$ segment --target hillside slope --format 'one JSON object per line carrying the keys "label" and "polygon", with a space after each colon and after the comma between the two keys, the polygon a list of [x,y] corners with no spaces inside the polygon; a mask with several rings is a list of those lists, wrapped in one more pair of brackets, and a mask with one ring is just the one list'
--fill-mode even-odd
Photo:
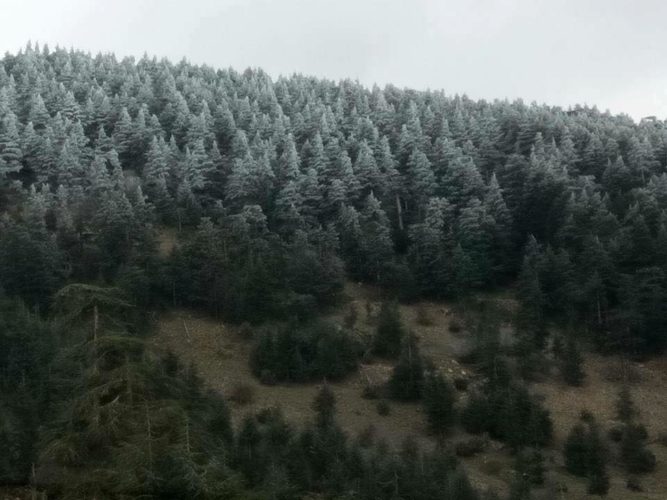
{"label": "hillside slope", "polygon": [[[555,442],[546,452],[548,470],[546,487],[536,490],[536,498],[564,498],[576,500],[594,497],[585,494],[585,482],[565,473],[561,449],[565,436],[584,409],[593,412],[605,429],[614,424],[615,405],[622,371],[633,374],[632,392],[652,440],[651,450],[657,455],[658,465],[655,472],[642,478],[643,492],[630,492],[625,485],[627,476],[617,464],[610,468],[612,486],[608,498],[612,500],[637,499],[664,500],[667,489],[667,447],[656,442],[659,435],[667,430],[667,408],[663,403],[667,398],[667,364],[660,358],[641,364],[588,353],[585,358],[586,383],[581,387],[575,388],[563,384],[555,374],[530,386],[534,393],[543,397],[554,421]],[[188,310],[176,310],[161,317],[155,343],[163,348],[172,350],[185,360],[194,364],[208,386],[228,396],[243,387],[251,387],[252,401],[243,404],[231,403],[233,419],[237,422],[245,415],[267,407],[280,406],[290,421],[303,425],[312,418],[311,403],[320,384],[294,384],[262,385],[252,373],[248,362],[253,343],[251,329],[227,324]],[[362,398],[362,391],[369,381],[376,383],[386,381],[392,368],[391,363],[373,360],[342,381],[331,384],[338,401],[338,421],[350,435],[368,434],[369,427],[376,439],[385,439],[397,449],[407,436],[415,437],[425,446],[433,445],[433,438],[429,434],[420,404],[390,402],[391,414],[379,417],[376,408],[377,401]],[[467,332],[451,333],[449,323],[458,321],[449,303],[422,302],[400,307],[403,320],[418,337],[422,352],[451,379],[464,378],[474,384],[480,379],[473,369],[456,360],[465,350]],[[512,456],[501,443],[492,441],[483,453],[464,460],[472,479],[477,485],[507,492],[512,479]],[[378,311],[380,292],[374,288],[347,283],[346,294],[351,300],[328,315],[331,320],[341,322],[352,304],[360,313],[355,329],[361,335],[370,333],[375,326],[366,319],[366,308]],[[447,440],[453,444],[470,438],[458,428]],[[459,392],[459,406],[465,401],[466,392]],[[425,313],[432,325],[420,324]]]}

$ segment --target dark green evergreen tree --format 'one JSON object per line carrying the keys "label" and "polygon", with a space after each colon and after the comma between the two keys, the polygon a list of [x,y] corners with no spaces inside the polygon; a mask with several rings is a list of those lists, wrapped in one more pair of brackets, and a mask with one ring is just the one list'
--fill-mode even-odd
{"label": "dark green evergreen tree", "polygon": [[567,341],[561,357],[560,368],[564,380],[568,385],[577,386],[582,385],[585,375],[582,366],[583,360],[575,339],[570,336]]}
{"label": "dark green evergreen tree", "polygon": [[407,334],[405,327],[402,322],[397,302],[386,301],[382,303],[378,316],[376,329],[373,341],[373,352],[378,355],[382,356],[393,357],[397,356],[401,350],[402,343]]}
{"label": "dark green evergreen tree", "polygon": [[389,382],[389,389],[392,397],[399,400],[407,401],[420,399],[423,393],[424,373],[424,363],[418,348],[416,338],[412,335],[408,335],[405,339],[397,363],[392,372]]}

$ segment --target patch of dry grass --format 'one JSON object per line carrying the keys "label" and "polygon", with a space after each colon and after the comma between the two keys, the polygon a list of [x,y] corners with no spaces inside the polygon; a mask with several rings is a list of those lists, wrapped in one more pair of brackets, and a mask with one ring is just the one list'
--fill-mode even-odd
{"label": "patch of dry grass", "polygon": [[[161,317],[159,331],[153,342],[158,348],[166,350],[170,349],[186,363],[193,362],[207,385],[228,398],[240,384],[251,384],[254,389],[254,398],[245,405],[231,404],[232,419],[236,424],[246,414],[267,407],[281,407],[288,419],[299,426],[310,421],[313,415],[311,404],[320,384],[279,384],[268,386],[260,384],[251,372],[248,361],[252,345],[239,331],[239,327],[231,327],[190,311],[178,310]],[[381,384],[385,382],[391,370],[391,365],[379,363],[371,365],[362,365],[359,371],[343,381],[330,384],[337,397],[338,417],[340,424],[353,436],[371,424],[375,424],[377,436],[397,445],[408,435],[425,435],[425,423],[418,404],[392,403],[390,417],[378,419],[376,408],[377,401],[362,399],[362,391],[368,380]],[[429,443],[425,438],[422,444]]]}
{"label": "patch of dry grass", "polygon": [[158,245],[158,254],[162,257],[168,257],[176,246],[178,241],[178,234],[176,228],[171,228],[163,227],[158,229],[156,237]]}

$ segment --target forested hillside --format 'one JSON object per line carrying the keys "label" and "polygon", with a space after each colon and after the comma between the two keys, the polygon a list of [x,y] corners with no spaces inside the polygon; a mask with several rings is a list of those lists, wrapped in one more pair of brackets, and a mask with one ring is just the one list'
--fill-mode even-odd
{"label": "forested hillside", "polygon": [[[528,354],[542,349],[551,324],[605,352],[624,351],[641,357],[667,348],[667,122],[647,118],[640,123],[591,108],[563,109],[534,104],[476,101],[435,91],[420,92],[392,87],[368,89],[350,80],[336,82],[297,75],[272,79],[260,69],[240,72],[144,57],[139,60],[27,45],[23,51],[0,59],[0,295],[5,313],[0,336],[0,438],[11,445],[12,459],[0,458],[1,481],[39,484],[70,497],[148,494],[173,498],[245,498],[254,490],[259,498],[290,498],[307,491],[333,492],[343,498],[345,487],[369,498],[396,498],[398,470],[408,478],[400,487],[406,498],[477,498],[453,458],[429,452],[420,471],[409,469],[414,457],[385,464],[381,449],[367,456],[347,443],[333,420],[333,400],[324,385],[311,429],[281,441],[272,440],[285,423],[275,414],[247,424],[236,437],[230,427],[223,401],[201,388],[196,374],[170,357],[163,359],[147,351],[140,340],[150,327],[152,311],[175,307],[194,307],[234,323],[274,320],[306,321],[339,301],[345,279],[377,285],[397,300],[461,300],[478,292],[512,288],[520,304],[515,324]],[[264,337],[257,355],[259,375],[269,354],[303,341],[302,356],[310,355],[309,338],[355,360],[359,348],[323,328]],[[156,239],[164,227],[175,230],[180,240],[169,255],[159,255]],[[400,358],[401,334],[391,347],[374,346],[376,355]],[[267,479],[252,476],[254,452],[263,459]],[[308,379],[329,376],[317,366],[308,367]],[[292,369],[270,366],[287,381]],[[443,497],[423,486],[436,483]]]}

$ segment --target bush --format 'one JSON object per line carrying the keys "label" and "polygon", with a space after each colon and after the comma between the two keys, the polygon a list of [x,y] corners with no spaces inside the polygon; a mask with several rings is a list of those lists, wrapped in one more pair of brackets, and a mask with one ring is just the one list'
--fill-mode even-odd
{"label": "bush", "polygon": [[661,432],[658,436],[656,440],[660,445],[667,447],[667,432]]}
{"label": "bush", "polygon": [[263,408],[256,413],[256,419],[259,424],[265,425],[271,423],[271,422],[282,421],[284,420],[284,416],[280,407],[271,406]]}
{"label": "bush", "polygon": [[262,369],[259,376],[260,382],[265,385],[275,385],[277,382],[274,372],[270,370],[266,369]]}
{"label": "bush", "polygon": [[344,318],[344,324],[347,329],[352,329],[356,324],[358,317],[358,312],[356,306],[352,303],[349,307],[347,312]]}
{"label": "bush", "polygon": [[607,434],[609,439],[613,442],[618,443],[620,443],[623,437],[623,434],[624,430],[623,426],[617,425],[615,425],[609,429]]}
{"label": "bush", "polygon": [[457,442],[455,446],[455,452],[457,456],[465,458],[471,457],[480,453],[484,452],[488,445],[488,440],[484,439],[480,437],[474,437]]}
{"label": "bush", "polygon": [[640,492],[644,491],[639,480],[637,477],[631,477],[627,479],[626,486],[627,489],[634,492]]}
{"label": "bush", "polygon": [[516,472],[525,478],[530,484],[540,486],[544,484],[544,474],[545,470],[544,461],[544,457],[540,450],[536,449],[526,449],[517,454],[515,468]]}
{"label": "bush", "polygon": [[589,477],[589,481],[587,487],[587,493],[593,495],[605,496],[608,492],[610,486],[608,474],[604,470]]}
{"label": "bush", "polygon": [[370,424],[361,431],[358,436],[357,440],[359,445],[363,448],[370,448],[374,444],[376,435],[376,427],[372,424]]}
{"label": "bush", "polygon": [[376,407],[377,413],[381,416],[387,416],[389,415],[391,410],[389,404],[386,400],[382,400],[377,403]]}
{"label": "bush", "polygon": [[326,378],[335,380],[343,377],[356,369],[361,351],[361,346],[348,332],[335,325],[323,322],[317,322],[302,326],[291,325],[276,331],[268,331],[260,335],[251,356],[251,364],[253,371],[263,383],[288,381],[297,382],[320,380]]}
{"label": "bush", "polygon": [[621,457],[624,465],[627,471],[633,474],[649,473],[655,469],[656,463],[655,455],[645,447],[647,436],[646,430],[642,425],[632,424],[626,424],[621,442]]}
{"label": "bush", "polygon": [[366,300],[365,304],[366,320],[367,324],[371,324],[375,319],[374,312],[373,304],[370,300]]}
{"label": "bush", "polygon": [[545,368],[548,366],[545,358],[541,352],[530,352],[526,353],[522,353],[518,359],[517,365],[520,376],[526,381],[535,382],[543,379]]}
{"label": "bush", "polygon": [[617,417],[624,423],[629,423],[634,417],[638,415],[638,411],[632,399],[628,386],[624,385],[620,390],[616,404]]}
{"label": "bush", "polygon": [[467,378],[463,377],[455,377],[453,380],[453,384],[455,389],[460,392],[464,392],[467,391],[469,385],[469,381]]}
{"label": "bush", "polygon": [[[479,470],[483,473],[489,476],[496,477],[500,476],[500,475],[504,469],[504,463],[499,460],[490,459],[492,460],[485,460],[479,464]],[[488,498],[484,496],[485,500]],[[462,454],[458,456],[463,456]]]}
{"label": "bush", "polygon": [[551,350],[555,358],[561,360],[563,356],[564,350],[564,346],[563,339],[560,335],[556,335],[553,339],[551,347]]}
{"label": "bush", "polygon": [[416,308],[416,321],[418,325],[425,326],[431,326],[434,324],[432,319],[430,316],[428,311],[425,306],[421,305]]}
{"label": "bush", "polygon": [[240,337],[245,340],[252,340],[254,335],[253,329],[249,322],[243,322],[239,327],[238,332]]}
{"label": "bush", "polygon": [[457,320],[456,319],[452,319],[449,323],[448,328],[449,332],[454,333],[458,333],[462,331],[462,327],[461,323]]}
{"label": "bush", "polygon": [[364,387],[362,391],[362,399],[373,400],[378,399],[382,395],[383,389],[382,385],[368,383]]}
{"label": "bush", "polygon": [[239,405],[248,405],[254,401],[255,391],[254,387],[248,384],[244,383],[238,383],[232,388],[228,397],[229,400]]}
{"label": "bush", "polygon": [[493,425],[493,418],[492,409],[487,398],[480,394],[473,394],[470,398],[466,406],[463,410],[461,416],[461,422],[466,432],[473,434],[479,434],[488,431]]}
{"label": "bush", "polygon": [[628,462],[626,466],[628,471],[632,473],[641,474],[653,472],[656,466],[656,456],[649,450],[645,448],[635,454],[632,461]]}

